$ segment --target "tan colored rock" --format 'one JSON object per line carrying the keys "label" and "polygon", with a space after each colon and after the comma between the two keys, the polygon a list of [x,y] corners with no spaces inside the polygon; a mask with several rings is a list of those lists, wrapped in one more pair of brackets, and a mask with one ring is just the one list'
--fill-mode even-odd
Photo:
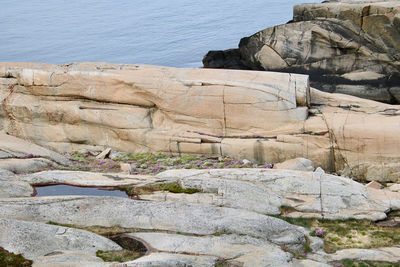
{"label": "tan colored rock", "polygon": [[400,184],[394,184],[395,185],[391,185],[389,188],[389,190],[397,192],[400,192]]}
{"label": "tan colored rock", "polygon": [[[45,158],[55,162],[56,163],[64,165],[68,165],[69,161],[64,156],[28,141],[6,134],[0,133],[0,152],[4,155],[0,157],[1,158],[18,158],[33,157],[31,156]],[[0,111],[0,120],[5,123],[7,123],[6,119],[2,117],[2,111]],[[0,91],[3,89],[0,84]],[[34,139],[33,141],[38,141]]]}
{"label": "tan colored rock", "polygon": [[[397,106],[384,104],[344,95],[324,93],[314,89],[309,89],[307,76],[292,74],[246,71],[199,69],[179,69],[164,67],[137,65],[121,65],[102,63],[85,63],[65,65],[56,65],[28,63],[1,63],[0,94],[3,105],[0,116],[4,131],[33,141],[38,144],[63,152],[84,149],[98,151],[105,147],[132,153],[141,152],[219,156],[228,156],[260,163],[277,163],[300,157],[309,159],[317,166],[327,171],[338,172],[346,169],[351,177],[371,181],[400,182],[400,110]],[[311,116],[307,107],[313,104]],[[0,157],[7,158],[10,154],[2,153]]]}
{"label": "tan colored rock", "polygon": [[127,163],[120,163],[120,167],[121,171],[126,173],[130,173],[132,169],[131,165]]}
{"label": "tan colored rock", "polygon": [[379,183],[375,181],[372,181],[364,186],[367,188],[378,189],[382,189],[383,187],[384,186]]}
{"label": "tan colored rock", "polygon": [[105,159],[110,154],[111,150],[111,148],[108,148],[106,149],[96,156],[97,159]]}
{"label": "tan colored rock", "polygon": [[304,158],[295,158],[297,159],[293,159],[282,162],[275,165],[274,166],[275,169],[285,169],[290,170],[309,171],[314,171],[314,169],[312,161],[309,160]]}

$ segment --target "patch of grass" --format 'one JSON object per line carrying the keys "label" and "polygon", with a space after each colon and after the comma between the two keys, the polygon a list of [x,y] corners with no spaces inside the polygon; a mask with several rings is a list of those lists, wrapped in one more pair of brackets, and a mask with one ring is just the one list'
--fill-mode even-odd
{"label": "patch of grass", "polygon": [[8,251],[1,247],[0,248],[0,266],[9,267],[27,267],[32,266],[32,261],[30,260],[25,259],[21,254],[15,254]]}
{"label": "patch of grass", "polygon": [[294,218],[286,216],[273,216],[289,222],[288,223],[311,229],[310,235],[313,236],[316,230],[323,230],[324,234],[321,238],[324,238],[324,250],[328,253],[333,253],[338,250],[352,248],[369,248],[384,247],[400,245],[400,228],[389,228],[377,226],[375,223],[367,220],[358,220],[354,219],[344,220],[332,220],[312,218]]}
{"label": "patch of grass", "polygon": [[234,160],[228,157],[226,157],[221,160],[215,157],[200,156],[192,155],[176,156],[160,154],[140,153],[125,153],[113,159],[97,159],[93,154],[89,153],[71,152],[73,153],[65,155],[72,161],[72,165],[63,167],[61,169],[67,170],[101,172],[120,172],[120,163],[127,163],[134,167],[131,174],[156,174],[169,169],[204,169],[227,168],[272,168],[272,165],[268,164],[257,165],[247,161],[245,165],[242,160]]}
{"label": "patch of grass", "polygon": [[158,184],[149,186],[135,187],[133,186],[121,187],[122,191],[123,189],[127,194],[129,196],[136,196],[145,194],[149,194],[156,191],[167,191],[173,193],[180,193],[193,194],[199,192],[199,190],[192,188],[182,188],[178,182],[174,182],[172,183]]}
{"label": "patch of grass", "polygon": [[99,250],[96,252],[96,256],[102,259],[106,262],[122,262],[131,261],[136,259],[144,255],[144,253],[142,252],[137,252],[129,250],[123,249],[125,250],[105,251]]}
{"label": "patch of grass", "polygon": [[345,260],[331,262],[331,263],[333,266],[344,267],[400,267],[400,263],[394,263],[382,261],[362,261],[350,259],[343,259]]}

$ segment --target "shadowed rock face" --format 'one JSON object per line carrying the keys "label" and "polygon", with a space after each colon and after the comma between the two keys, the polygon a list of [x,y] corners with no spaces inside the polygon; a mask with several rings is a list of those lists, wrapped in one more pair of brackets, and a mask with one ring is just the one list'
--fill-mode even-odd
{"label": "shadowed rock face", "polygon": [[[233,68],[276,71],[309,74],[311,86],[329,92],[343,93],[389,103],[400,103],[400,1],[367,1],[355,2],[337,2],[318,4],[306,4],[294,6],[294,20],[287,24],[268,28],[240,41],[238,50],[230,50],[230,54],[222,51],[211,51],[204,58],[203,62],[205,67],[216,68]],[[241,62],[232,65],[226,62]],[[220,55],[224,55],[225,61],[221,60]]]}
{"label": "shadowed rock face", "polygon": [[[229,156],[235,158],[253,160],[262,163],[277,163],[289,159],[303,157],[312,160],[316,166],[331,171],[344,171],[348,175],[360,179],[397,182],[400,178],[400,109],[395,106],[338,94],[327,94],[308,87],[308,76],[284,73],[249,71],[205,69],[179,69],[166,67],[96,63],[85,63],[65,65],[53,65],[33,63],[0,63],[0,98],[2,105],[0,112],[1,131],[33,142],[60,152],[68,152],[82,149],[101,150],[105,147],[111,147],[116,150],[134,153],[142,152],[218,156]],[[66,161],[57,156],[38,151],[33,153],[60,163]],[[15,140],[16,149],[3,144],[3,158],[11,157],[10,151],[21,151]],[[4,135],[2,140],[8,140],[12,136]]]}

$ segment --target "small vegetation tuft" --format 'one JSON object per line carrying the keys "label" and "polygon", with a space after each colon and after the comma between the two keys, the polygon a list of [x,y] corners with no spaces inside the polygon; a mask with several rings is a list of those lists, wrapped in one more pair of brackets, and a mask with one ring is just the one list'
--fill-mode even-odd
{"label": "small vegetation tuft", "polygon": [[193,194],[199,192],[199,190],[192,188],[182,188],[178,182],[172,182],[174,183],[157,184],[149,186],[141,186],[143,187],[128,186],[122,187],[120,188],[126,192],[128,196],[132,197],[139,196],[137,195],[149,194],[156,191],[167,191],[173,193],[180,193]]}
{"label": "small vegetation tuft", "polygon": [[106,262],[125,262],[134,260],[144,255],[144,253],[142,252],[138,252],[124,249],[124,250],[105,251],[99,250],[96,252],[96,256],[102,259]]}
{"label": "small vegetation tuft", "polygon": [[394,263],[382,261],[362,261],[350,259],[343,259],[345,260],[331,262],[332,266],[339,267],[400,267],[400,263]]}
{"label": "small vegetation tuft", "polygon": [[11,267],[27,267],[32,266],[32,261],[30,260],[25,259],[21,254],[15,254],[8,251],[1,247],[0,248],[0,266]]}
{"label": "small vegetation tuft", "polygon": [[284,216],[275,216],[290,223],[296,225],[311,229],[310,236],[318,236],[316,232],[320,231],[324,234],[319,236],[324,239],[324,250],[328,253],[333,253],[338,250],[352,248],[369,248],[384,247],[400,245],[400,227],[394,228],[382,227],[371,221],[351,219],[347,220],[332,220],[312,218],[295,218]]}

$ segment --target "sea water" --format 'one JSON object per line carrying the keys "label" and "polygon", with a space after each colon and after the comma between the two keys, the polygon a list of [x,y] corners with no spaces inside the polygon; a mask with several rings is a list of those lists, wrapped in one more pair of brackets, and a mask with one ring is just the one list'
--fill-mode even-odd
{"label": "sea water", "polygon": [[227,1],[213,0],[192,1],[186,0],[76,0],[0,0],[0,61],[63,63],[89,61],[123,63],[164,65],[178,67],[200,67],[202,58],[209,50],[217,50],[237,47],[239,40],[267,27],[285,23],[291,19],[294,5],[306,0],[231,0]]}

